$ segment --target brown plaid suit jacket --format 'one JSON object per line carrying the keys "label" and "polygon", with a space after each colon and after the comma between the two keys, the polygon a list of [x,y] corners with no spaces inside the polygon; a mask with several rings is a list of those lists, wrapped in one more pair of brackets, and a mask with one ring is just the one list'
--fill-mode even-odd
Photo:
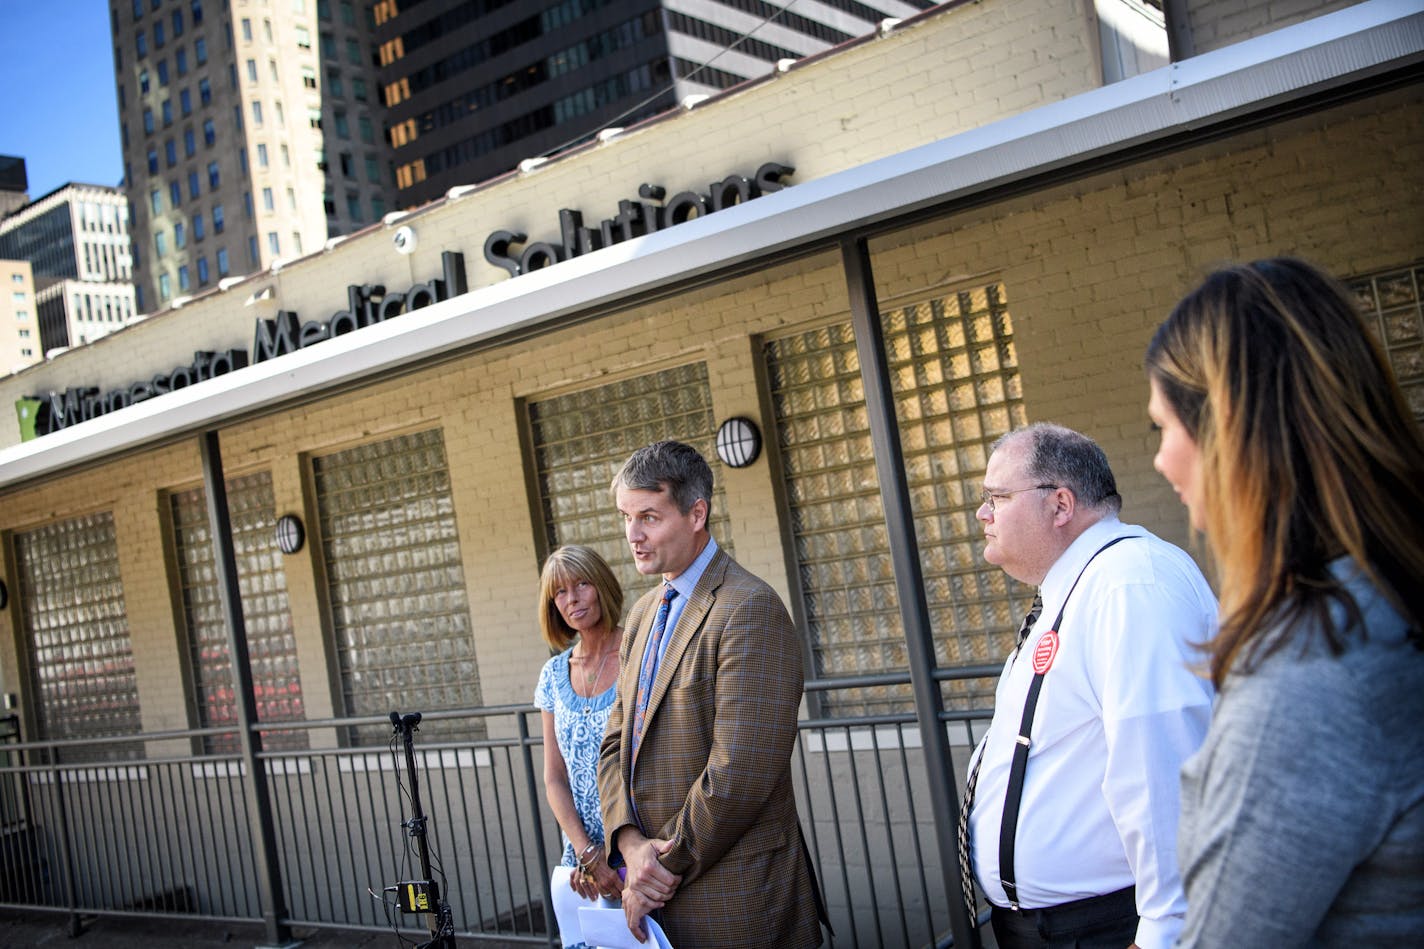
{"label": "brown plaid suit jacket", "polygon": [[803,853],[791,779],[790,758],[804,682],[800,641],[788,614],[774,591],[719,549],[685,605],[657,671],[634,771],[628,758],[639,667],[661,594],[657,587],[640,598],[631,611],[621,647],[617,696],[601,751],[598,788],[610,847],[619,828],[640,825],[645,835],[674,842],[661,863],[684,878],[679,891],[657,915],[675,949],[774,947],[788,949],[819,946],[821,937],[810,875]]}

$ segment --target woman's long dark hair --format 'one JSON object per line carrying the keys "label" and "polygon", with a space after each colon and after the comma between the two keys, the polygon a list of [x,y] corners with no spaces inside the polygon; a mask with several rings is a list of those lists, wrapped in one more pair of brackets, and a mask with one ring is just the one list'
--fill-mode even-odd
{"label": "woman's long dark hair", "polygon": [[[1331,560],[1349,555],[1409,622],[1417,645],[1424,645],[1424,442],[1382,351],[1346,291],[1333,280],[1298,259],[1273,259],[1219,270],[1178,304],[1153,337],[1146,358],[1148,374],[1198,445],[1207,542],[1216,567],[1221,604],[1220,631],[1211,644],[1211,673],[1218,686],[1234,666],[1248,672],[1252,662],[1291,641],[1306,619],[1323,630],[1329,647],[1338,653],[1350,626],[1359,621],[1359,607],[1329,570]],[[1332,604],[1344,605],[1346,622],[1338,625],[1331,615]]]}

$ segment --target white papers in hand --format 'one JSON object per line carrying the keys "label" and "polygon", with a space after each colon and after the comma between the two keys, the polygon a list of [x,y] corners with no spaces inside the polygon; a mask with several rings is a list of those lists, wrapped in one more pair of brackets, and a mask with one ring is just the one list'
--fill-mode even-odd
{"label": "white papers in hand", "polygon": [[584,942],[596,949],[673,949],[665,933],[651,916],[645,918],[644,925],[649,937],[647,943],[640,943],[628,928],[624,912],[620,907],[611,909],[582,906],[578,911]]}

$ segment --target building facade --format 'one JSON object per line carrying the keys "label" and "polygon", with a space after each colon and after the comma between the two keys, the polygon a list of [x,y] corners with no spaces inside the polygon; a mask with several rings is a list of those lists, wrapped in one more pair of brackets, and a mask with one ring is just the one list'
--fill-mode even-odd
{"label": "building facade", "polygon": [[348,234],[382,218],[391,192],[389,157],[382,137],[370,43],[370,5],[347,0],[283,0],[269,4],[236,0],[112,0],[111,15],[126,190],[131,207],[138,309],[148,313],[217,285],[225,277],[254,272],[319,249],[331,237]]}
{"label": "building facade", "polygon": [[130,323],[138,316],[134,289],[127,200],[119,189],[95,185],[71,183],[21,207],[0,221],[0,257],[28,260],[35,278],[34,312],[38,334],[35,358],[57,349],[86,344]]}
{"label": "building facade", "polygon": [[35,287],[31,266],[27,260],[7,260],[0,256],[0,368],[7,372],[15,372],[42,359],[43,354],[36,312]]}
{"label": "building facade", "polygon": [[545,0],[538,2],[431,0],[414,5],[384,0],[375,6],[380,74],[401,207],[413,207],[439,197],[452,187],[479,183],[590,138],[606,128],[629,126],[691,97],[713,94],[849,40],[873,32],[882,20],[911,16],[934,5],[930,0],[834,0],[805,4],[711,0]]}
{"label": "building facade", "polygon": [[[1220,47],[1105,87],[1100,24],[1087,6],[987,2],[945,5],[836,51],[398,218],[280,268],[214,289],[139,325],[0,382],[0,393],[37,426],[26,441],[19,416],[0,423],[0,526],[9,606],[0,611],[0,689],[15,694],[26,735],[55,740],[169,731],[236,721],[206,480],[225,485],[260,722],[325,721],[411,708],[526,705],[546,651],[533,606],[540,561],[557,544],[593,545],[640,594],[607,486],[632,448],[676,437],[714,454],[717,432],[728,419],[751,420],[764,444],[752,465],[716,464],[713,534],[784,597],[801,631],[810,681],[927,668],[939,708],[968,717],[992,703],[992,675],[954,675],[1000,661],[1027,593],[981,560],[975,511],[990,445],[1002,433],[1033,420],[1057,420],[1097,438],[1114,464],[1128,519],[1188,546],[1185,513],[1153,467],[1141,357],[1150,334],[1182,292],[1217,264],[1285,253],[1307,257],[1347,280],[1375,321],[1408,396],[1424,418],[1424,194],[1414,183],[1424,152],[1424,89],[1417,80],[1424,12],[1405,0],[1305,6],[1248,41],[1221,41],[1252,4],[1200,3],[1194,23]],[[921,707],[919,687],[868,685],[807,696],[807,717],[886,715]],[[365,725],[304,731],[315,748],[377,744]],[[291,514],[306,543],[278,548],[277,521]],[[914,820],[887,814],[887,825],[952,823],[953,805]],[[840,926],[862,886],[830,900]],[[958,897],[926,896],[941,920]],[[845,874],[883,870],[876,853]],[[314,901],[293,918],[326,919]],[[926,750],[939,727],[921,720]]]}

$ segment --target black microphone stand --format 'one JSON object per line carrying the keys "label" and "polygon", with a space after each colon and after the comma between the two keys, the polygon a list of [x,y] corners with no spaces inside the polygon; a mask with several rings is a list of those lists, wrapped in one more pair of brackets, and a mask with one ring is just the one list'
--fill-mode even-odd
{"label": "black microphone stand", "polygon": [[407,824],[409,834],[415,841],[423,881],[428,885],[428,904],[430,912],[425,915],[432,939],[416,949],[457,949],[452,930],[453,924],[449,907],[441,895],[432,874],[426,830],[427,819],[423,812],[419,794],[419,784],[414,752],[414,734],[423,716],[418,712],[401,715],[393,710],[389,715],[393,726],[403,742],[410,789],[411,817]]}

